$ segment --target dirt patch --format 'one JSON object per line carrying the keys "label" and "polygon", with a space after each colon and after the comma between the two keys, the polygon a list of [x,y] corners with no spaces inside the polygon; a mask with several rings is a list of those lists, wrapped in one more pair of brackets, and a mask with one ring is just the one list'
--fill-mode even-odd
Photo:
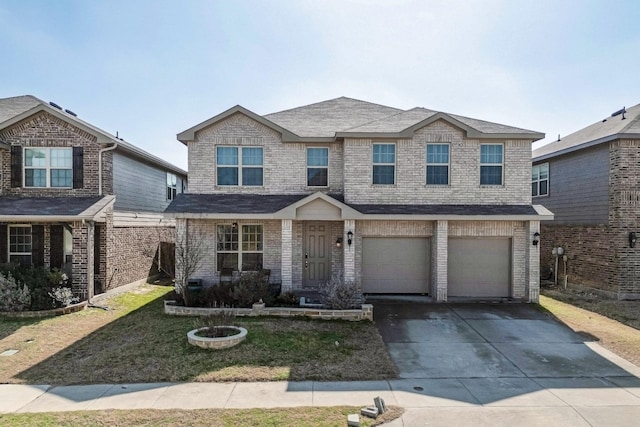
{"label": "dirt patch", "polygon": [[603,346],[640,367],[640,301],[624,301],[614,300],[584,289],[564,289],[560,287],[543,287],[541,291],[541,306],[549,311],[555,316],[574,330],[597,342]]}

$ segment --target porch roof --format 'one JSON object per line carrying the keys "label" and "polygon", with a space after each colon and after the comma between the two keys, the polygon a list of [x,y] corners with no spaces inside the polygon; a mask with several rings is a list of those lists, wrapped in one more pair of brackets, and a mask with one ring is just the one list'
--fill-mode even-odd
{"label": "porch roof", "polygon": [[289,195],[223,194],[179,194],[164,212],[170,217],[183,218],[218,218],[222,219],[237,218],[272,219],[295,219],[296,208],[314,200],[321,199],[342,210],[342,219],[398,219],[435,220],[439,219],[464,220],[548,220],[553,219],[553,214],[542,206],[534,205],[481,205],[423,204],[353,204],[345,203],[342,195],[325,195],[319,192],[312,195],[305,194]]}
{"label": "porch roof", "polygon": [[82,220],[99,221],[104,221],[104,210],[115,202],[115,196],[68,197],[24,197],[0,196],[0,221],[9,221],[13,222],[24,221],[30,222],[39,221],[45,222],[56,221],[78,221]]}

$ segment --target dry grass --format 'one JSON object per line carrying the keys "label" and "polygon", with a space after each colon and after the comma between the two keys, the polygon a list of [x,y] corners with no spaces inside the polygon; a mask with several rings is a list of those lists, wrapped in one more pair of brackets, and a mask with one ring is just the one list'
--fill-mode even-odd
{"label": "dry grass", "polygon": [[[0,424],[7,427],[30,426],[108,426],[112,427],[127,426],[157,426],[161,425],[174,426],[250,427],[258,426],[307,427],[341,427],[346,425],[346,416],[350,413],[359,413],[359,407],[336,407],[288,408],[233,410],[229,409],[181,410],[136,410],[126,411],[120,410],[22,414],[0,415]],[[376,420],[361,417],[361,426],[366,427],[379,425],[402,416],[403,410],[397,407],[390,407],[388,411]]]}
{"label": "dry grass", "polygon": [[170,291],[171,287],[147,285],[136,292],[122,295],[104,303],[110,310],[93,309],[54,318],[35,320],[20,320],[0,319],[0,350],[19,349],[19,353],[4,360],[0,367],[0,383],[18,383],[62,385],[71,384],[182,381],[364,380],[396,377],[397,372],[373,323],[265,318],[238,318],[236,323],[249,331],[246,341],[237,347],[219,351],[201,349],[187,344],[186,334],[194,325],[194,318],[163,315],[162,311],[163,297]]}
{"label": "dry grass", "polygon": [[640,366],[640,301],[621,301],[605,299],[594,294],[582,291],[544,288],[540,300],[540,305],[574,330],[596,340],[604,347],[623,357],[636,365]]}

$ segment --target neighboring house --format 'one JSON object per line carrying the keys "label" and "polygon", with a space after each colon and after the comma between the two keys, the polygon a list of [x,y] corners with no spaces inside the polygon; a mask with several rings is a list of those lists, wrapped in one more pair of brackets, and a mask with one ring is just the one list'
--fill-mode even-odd
{"label": "neighboring house", "polygon": [[217,283],[222,269],[246,270],[271,269],[271,281],[281,283],[283,291],[316,290],[333,277],[342,274],[345,280],[357,282],[365,293],[427,294],[439,302],[455,297],[496,298],[537,301],[539,293],[539,248],[532,244],[541,219],[551,219],[553,214],[540,207],[532,206],[529,185],[531,143],[545,136],[537,132],[420,108],[403,110],[343,97],[276,113],[260,116],[238,105],[177,135],[179,140],[189,147],[189,193],[177,196],[165,213],[176,220],[177,239],[200,239],[209,251],[199,271],[191,276],[209,285]]}
{"label": "neighboring house", "polygon": [[108,289],[145,279],[153,268],[153,259],[161,242],[174,242],[175,231],[173,222],[163,219],[162,212],[182,189],[186,182],[186,172],[78,118],[73,112],[31,96],[19,96],[0,100],[0,263],[10,262],[63,269],[71,278],[73,291],[84,300]]}
{"label": "neighboring house", "polygon": [[[551,250],[555,247],[562,247],[568,259],[567,266],[568,280],[570,284],[596,288],[606,291],[620,299],[640,299],[640,246],[630,243],[631,232],[640,235],[640,104],[631,108],[617,111],[610,116],[574,133],[533,151],[533,165],[532,184],[534,200],[555,213],[555,222],[542,224],[542,263],[547,269],[555,263]],[[564,274],[562,258],[558,274],[563,278]]]}

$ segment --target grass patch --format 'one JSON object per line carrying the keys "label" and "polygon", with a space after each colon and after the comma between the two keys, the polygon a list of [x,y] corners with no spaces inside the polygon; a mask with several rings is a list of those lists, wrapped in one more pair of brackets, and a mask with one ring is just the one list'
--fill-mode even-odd
{"label": "grass patch", "polygon": [[[0,415],[0,424],[7,427],[30,426],[116,426],[198,426],[231,427],[278,426],[289,427],[339,427],[346,425],[346,416],[350,413],[359,413],[360,407],[333,407],[254,409],[210,409],[186,411],[182,410],[134,410],[128,411],[118,410],[20,414]],[[361,426],[368,427],[382,424],[402,416],[402,409],[390,406],[390,410],[375,420],[361,417]]]}
{"label": "grass patch", "polygon": [[561,301],[557,293],[551,293],[545,289],[540,298],[540,306],[577,332],[583,334],[589,339],[596,340],[604,347],[633,363],[640,366],[640,330],[613,319],[614,315],[610,308],[615,302],[635,304],[636,309],[632,311],[632,318],[637,319],[640,315],[640,301],[616,301],[606,300],[600,304],[590,296],[590,301],[584,301],[574,295],[567,295],[566,302]]}
{"label": "grass patch", "polygon": [[208,350],[189,345],[185,333],[194,328],[195,318],[164,315],[163,298],[173,287],[147,285],[135,291],[126,293],[100,304],[110,307],[108,311],[92,308],[80,312],[53,318],[30,320],[0,319],[0,351],[11,348],[21,350],[0,366],[0,383],[17,383],[67,385],[73,384],[196,381],[363,380],[394,378],[397,374],[376,328],[371,322],[326,321],[301,319],[259,318],[236,318],[235,324],[248,329],[247,339],[241,345],[225,350]]}

